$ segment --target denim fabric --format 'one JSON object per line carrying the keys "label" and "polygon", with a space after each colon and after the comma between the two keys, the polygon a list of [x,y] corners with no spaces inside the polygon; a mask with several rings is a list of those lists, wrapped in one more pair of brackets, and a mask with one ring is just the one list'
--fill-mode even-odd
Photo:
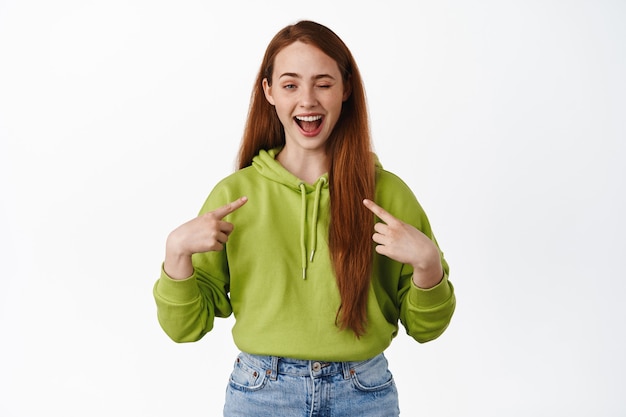
{"label": "denim fabric", "polygon": [[260,356],[241,353],[237,358],[226,392],[224,416],[229,417],[351,417],[395,417],[399,416],[398,396],[395,384],[386,359],[383,354],[362,362],[330,362],[299,360],[269,356]]}

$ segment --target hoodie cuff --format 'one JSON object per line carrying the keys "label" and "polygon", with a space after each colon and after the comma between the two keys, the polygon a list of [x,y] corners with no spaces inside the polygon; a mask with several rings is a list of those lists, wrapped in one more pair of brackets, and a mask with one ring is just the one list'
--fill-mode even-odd
{"label": "hoodie cuff", "polygon": [[199,289],[197,284],[195,271],[189,278],[179,280],[175,280],[168,276],[162,265],[161,268],[161,275],[156,285],[155,292],[162,298],[170,303],[181,304],[186,304],[196,299],[199,295]]}
{"label": "hoodie cuff", "polygon": [[416,286],[411,278],[411,287],[409,293],[409,303],[420,309],[430,309],[438,306],[444,303],[452,296],[453,292],[452,286],[448,281],[448,275],[444,274],[442,280],[434,287],[427,289],[423,289]]}

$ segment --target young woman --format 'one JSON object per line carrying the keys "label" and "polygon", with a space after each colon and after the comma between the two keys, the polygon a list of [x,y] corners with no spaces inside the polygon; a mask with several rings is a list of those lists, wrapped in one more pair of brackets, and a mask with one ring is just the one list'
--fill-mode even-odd
{"label": "young woman", "polygon": [[197,341],[212,328],[214,318],[234,315],[233,339],[240,350],[226,392],[225,416],[395,416],[399,414],[397,391],[383,353],[397,333],[400,321],[409,335],[421,343],[437,338],[448,326],[456,304],[453,288],[448,279],[448,267],[438,247],[424,211],[405,182],[383,169],[372,152],[364,89],[356,63],[346,45],[330,29],[308,20],[282,29],[269,44],[256,81],[239,156],[239,170],[216,184],[197,217],[175,229],[168,237],[162,273],[154,288],[159,321],[166,333],[177,342]]}

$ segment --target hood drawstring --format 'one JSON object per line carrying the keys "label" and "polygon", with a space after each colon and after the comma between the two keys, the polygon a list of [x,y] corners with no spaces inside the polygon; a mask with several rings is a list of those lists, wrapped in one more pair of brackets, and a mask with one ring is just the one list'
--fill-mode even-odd
{"label": "hood drawstring", "polygon": [[307,265],[306,252],[305,233],[306,213],[306,186],[302,181],[299,185],[301,196],[301,213],[300,236],[301,256],[302,278],[306,280],[306,269]]}
{"label": "hood drawstring", "polygon": [[313,262],[317,244],[317,231],[318,213],[321,196],[321,191],[323,187],[327,182],[326,177],[320,177],[316,186],[314,199],[313,214],[311,221],[310,240],[311,253],[307,261],[307,251],[305,239],[306,211],[307,207],[306,200],[306,186],[302,181],[299,185],[301,196],[301,220],[300,231],[301,237],[300,241],[301,251],[302,273],[302,278],[306,280],[306,270],[309,262]]}

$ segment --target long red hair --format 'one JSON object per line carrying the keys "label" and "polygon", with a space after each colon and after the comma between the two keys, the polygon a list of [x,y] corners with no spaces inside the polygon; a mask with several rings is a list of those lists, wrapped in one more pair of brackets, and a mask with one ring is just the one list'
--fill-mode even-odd
{"label": "long red hair", "polygon": [[336,319],[340,329],[350,328],[358,336],[365,334],[367,323],[367,304],[373,255],[371,239],[373,216],[361,203],[364,198],[373,199],[375,191],[375,172],[365,94],[361,76],[353,56],[342,40],[327,27],[311,21],[301,21],[278,32],[268,45],[253,89],[249,111],[238,158],[238,165],[240,169],[251,165],[253,157],[262,149],[271,149],[285,144],[284,131],[274,108],[265,98],[262,85],[265,78],[271,86],[275,56],[285,47],[297,41],[315,46],[336,61],[350,95],[343,104],[341,114],[327,143],[327,152],[330,161],[329,186],[331,211],[328,242],[341,300]]}

